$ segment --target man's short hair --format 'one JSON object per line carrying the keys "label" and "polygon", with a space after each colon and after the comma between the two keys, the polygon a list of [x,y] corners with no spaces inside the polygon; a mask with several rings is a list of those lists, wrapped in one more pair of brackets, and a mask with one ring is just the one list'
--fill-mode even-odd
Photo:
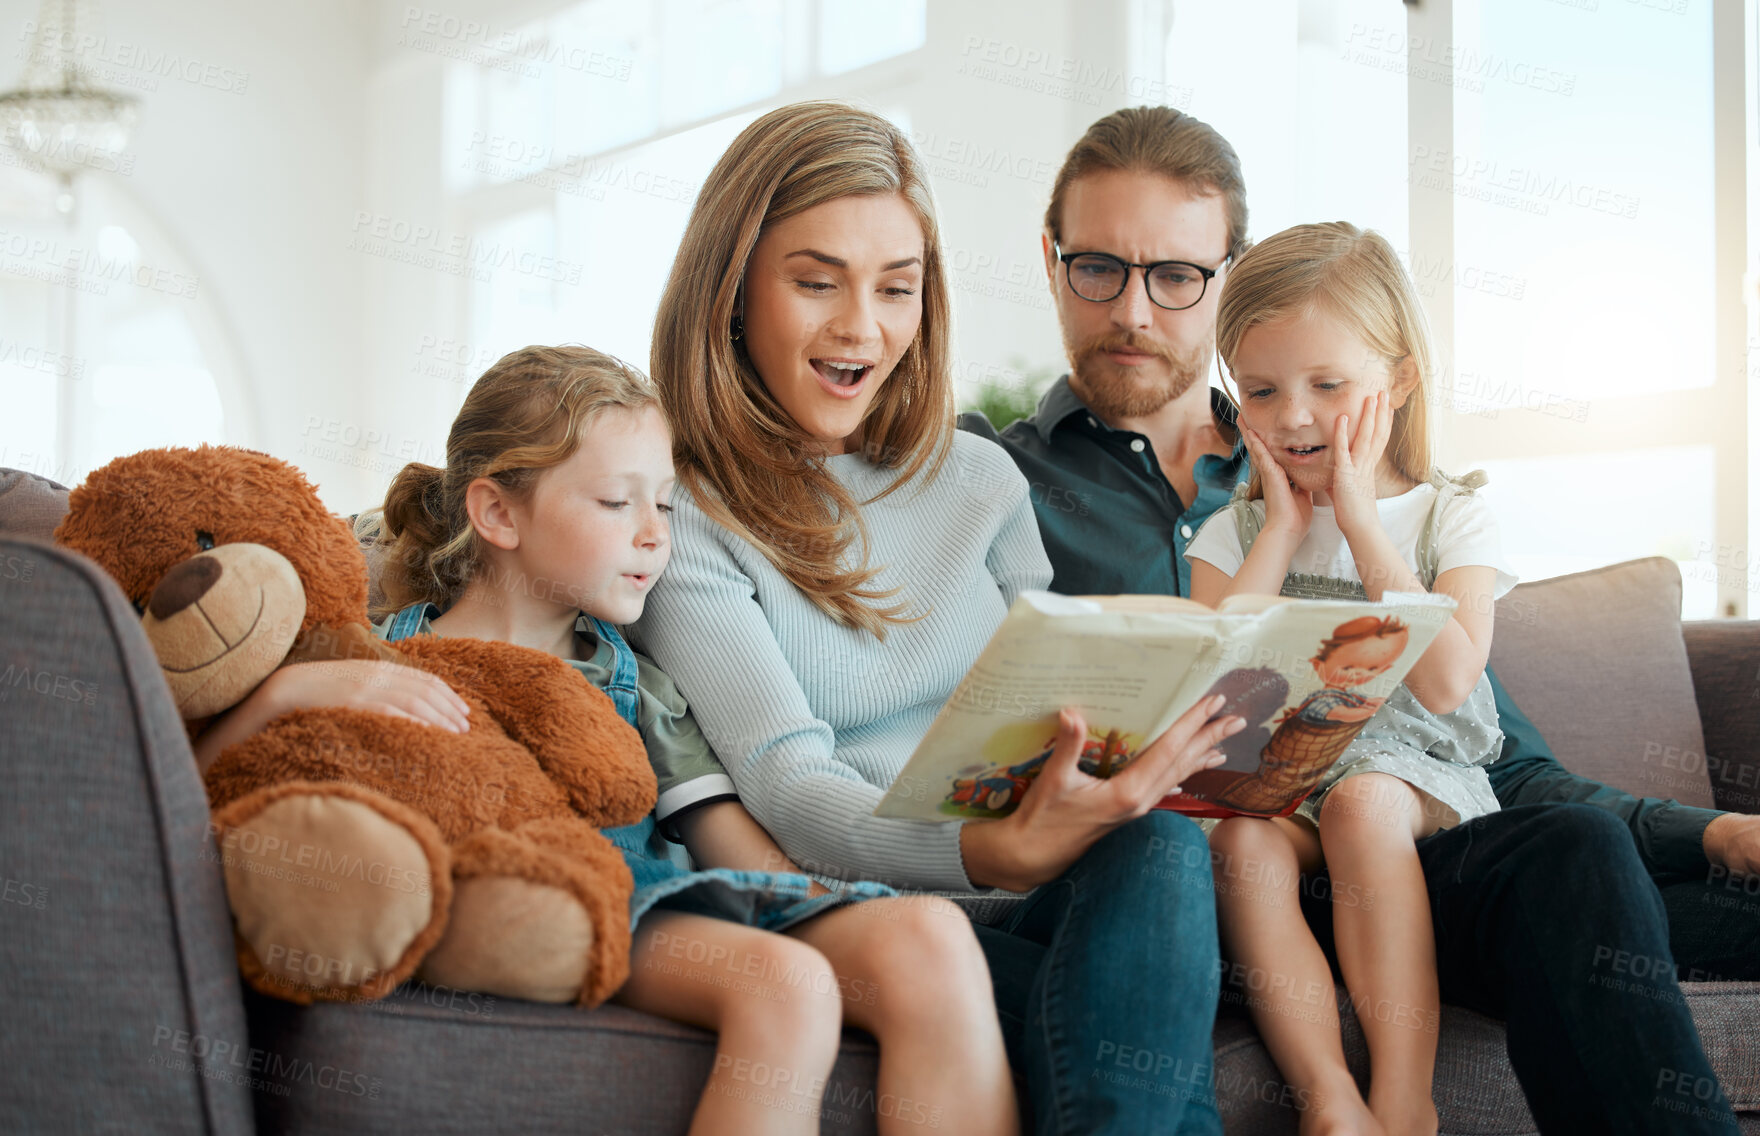
{"label": "man's short hair", "polygon": [[1247,212],[1244,181],[1238,157],[1231,145],[1212,126],[1166,105],[1119,109],[1093,123],[1067,156],[1054,181],[1045,220],[1046,228],[1054,240],[1062,240],[1061,216],[1068,185],[1094,172],[1112,170],[1158,174],[1185,184],[1198,192],[1222,195],[1228,220],[1228,257],[1237,258],[1247,249]]}

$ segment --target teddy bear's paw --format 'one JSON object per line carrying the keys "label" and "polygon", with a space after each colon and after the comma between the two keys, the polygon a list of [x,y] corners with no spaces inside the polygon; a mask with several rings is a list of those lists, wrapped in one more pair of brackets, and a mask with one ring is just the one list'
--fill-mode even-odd
{"label": "teddy bear's paw", "polygon": [[238,800],[216,814],[215,820],[245,978],[259,991],[295,1001],[372,999],[382,996],[413,973],[423,954],[441,937],[452,892],[450,853],[432,822],[413,810],[357,785],[292,782]]}
{"label": "teddy bear's paw", "polygon": [[423,964],[422,978],[447,985],[532,1000],[597,1005],[617,989],[628,976],[631,876],[619,850],[596,829],[576,816],[532,820],[512,830],[486,827],[451,846],[457,896],[445,936]]}
{"label": "teddy bear's paw", "polygon": [[542,1002],[565,1003],[576,1001],[587,979],[593,953],[594,929],[589,913],[570,890],[514,876],[485,875],[456,880],[448,932],[423,961],[418,976],[432,984]]}

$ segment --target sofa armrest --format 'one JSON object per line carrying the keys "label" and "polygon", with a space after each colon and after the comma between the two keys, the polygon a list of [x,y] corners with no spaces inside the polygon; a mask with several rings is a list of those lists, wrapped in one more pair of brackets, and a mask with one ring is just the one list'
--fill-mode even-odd
{"label": "sofa armrest", "polygon": [[7,1026],[0,1033],[0,1091],[7,1130],[247,1133],[252,1129],[251,1084],[262,1060],[250,1052],[222,873],[209,832],[206,798],[184,730],[138,616],[112,580],[90,560],[50,544],[0,535],[0,877],[0,986]]}
{"label": "sofa armrest", "polygon": [[1707,767],[1718,809],[1734,812],[1760,813],[1760,620],[1687,621],[1682,624],[1705,739]]}

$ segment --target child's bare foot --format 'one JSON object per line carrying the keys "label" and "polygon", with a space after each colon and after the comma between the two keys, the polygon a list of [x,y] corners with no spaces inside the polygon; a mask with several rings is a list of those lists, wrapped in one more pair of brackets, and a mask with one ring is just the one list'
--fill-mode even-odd
{"label": "child's bare foot", "polygon": [[1299,1129],[1300,1136],[1391,1136],[1390,1131],[1385,1129],[1360,1095],[1354,1082],[1347,1079],[1332,1090],[1319,1089],[1299,1094],[1297,1103],[1303,1108]]}
{"label": "child's bare foot", "polygon": [[1380,1101],[1372,1091],[1370,1107],[1387,1136],[1436,1136],[1439,1130],[1439,1117],[1433,1102],[1429,1097]]}

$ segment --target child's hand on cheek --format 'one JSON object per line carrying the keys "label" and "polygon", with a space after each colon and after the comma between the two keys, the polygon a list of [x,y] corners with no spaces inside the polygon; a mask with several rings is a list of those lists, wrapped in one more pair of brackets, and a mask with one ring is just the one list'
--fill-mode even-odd
{"label": "child's hand on cheek", "polygon": [[1331,448],[1333,459],[1333,479],[1330,491],[1338,525],[1347,538],[1353,533],[1367,531],[1368,526],[1380,524],[1377,508],[1377,472],[1391,434],[1392,405],[1388,392],[1384,390],[1365,397],[1360,413],[1353,422],[1351,415],[1340,415],[1335,424],[1335,436]]}
{"label": "child's hand on cheek", "polygon": [[1251,462],[1260,473],[1266,509],[1265,530],[1283,533],[1299,542],[1307,533],[1312,518],[1313,502],[1311,493],[1294,485],[1268,446],[1256,432],[1250,429],[1243,429]]}

